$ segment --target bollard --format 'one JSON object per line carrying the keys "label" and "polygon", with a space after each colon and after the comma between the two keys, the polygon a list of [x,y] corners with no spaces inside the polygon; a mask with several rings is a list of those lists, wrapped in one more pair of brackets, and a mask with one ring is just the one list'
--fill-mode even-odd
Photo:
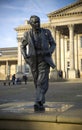
{"label": "bollard", "polygon": [[8,84],[10,87],[10,82]]}
{"label": "bollard", "polygon": [[4,87],[6,84],[6,82],[4,82]]}

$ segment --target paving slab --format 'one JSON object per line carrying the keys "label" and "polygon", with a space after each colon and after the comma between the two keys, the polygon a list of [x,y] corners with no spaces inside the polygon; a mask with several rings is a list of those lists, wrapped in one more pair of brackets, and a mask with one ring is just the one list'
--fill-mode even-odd
{"label": "paving slab", "polygon": [[71,108],[69,110],[65,111],[58,116],[57,119],[58,122],[66,123],[70,123],[81,124],[82,126],[82,105],[80,104],[76,104],[78,105],[75,105]]}

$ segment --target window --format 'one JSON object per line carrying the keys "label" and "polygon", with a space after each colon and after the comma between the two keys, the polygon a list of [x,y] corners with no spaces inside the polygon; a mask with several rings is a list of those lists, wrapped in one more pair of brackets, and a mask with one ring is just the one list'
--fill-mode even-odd
{"label": "window", "polygon": [[25,73],[29,73],[29,65],[27,64],[25,64]]}
{"label": "window", "polygon": [[70,62],[68,60],[67,65],[67,67],[70,68]]}
{"label": "window", "polygon": [[68,60],[67,65],[67,73],[70,69],[70,62]]}
{"label": "window", "polygon": [[80,38],[80,46],[82,49],[82,35]]}
{"label": "window", "polygon": [[81,72],[82,70],[82,58],[81,60]]}
{"label": "window", "polygon": [[69,41],[67,41],[67,51],[71,50],[70,49]]}

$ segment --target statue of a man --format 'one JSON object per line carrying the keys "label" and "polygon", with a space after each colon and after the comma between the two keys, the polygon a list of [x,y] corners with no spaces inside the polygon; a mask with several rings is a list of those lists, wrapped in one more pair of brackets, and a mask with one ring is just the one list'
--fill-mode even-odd
{"label": "statue of a man", "polygon": [[[34,109],[36,111],[44,111],[45,109],[43,104],[45,103],[45,95],[48,89],[50,67],[55,68],[55,65],[52,60],[51,56],[53,52],[56,47],[56,44],[53,38],[52,37],[51,32],[47,29],[41,28],[40,25],[40,18],[37,16],[34,15],[30,17],[29,24],[31,25],[32,29],[28,30],[30,31],[25,32],[24,36],[22,40],[22,44],[21,47],[22,53],[27,64],[28,63],[30,66],[31,70],[34,80],[34,82],[36,90],[36,96],[35,100]],[[27,49],[27,44],[29,49],[28,53],[27,55],[26,47]]]}

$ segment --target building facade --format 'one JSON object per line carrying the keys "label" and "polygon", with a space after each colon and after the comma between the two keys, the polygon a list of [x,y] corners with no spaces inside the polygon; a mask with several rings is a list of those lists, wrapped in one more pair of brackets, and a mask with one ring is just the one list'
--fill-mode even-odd
{"label": "building facade", "polygon": [[[82,0],[80,0],[76,2],[63,8],[53,12],[49,14],[48,13],[49,22],[41,25],[42,27],[50,29],[54,38],[56,42],[56,50],[53,55],[53,59],[56,64],[56,69],[53,71],[57,72],[61,70],[63,75],[63,78],[67,78],[71,79],[79,77],[82,77]],[[24,32],[30,29],[30,26],[29,26],[27,21],[25,21],[25,24],[20,26],[15,29],[17,31],[18,47],[18,70],[21,71],[25,72],[25,62],[22,56],[20,48],[22,36],[23,36]],[[52,73],[52,70],[51,71]]]}
{"label": "building facade", "polygon": [[59,10],[53,12],[49,14],[48,13],[49,20],[53,29],[54,29],[54,36],[56,40],[57,45],[56,52],[56,58],[57,70],[62,70],[63,72],[63,77],[71,78],[82,77],[82,0],[80,0],[76,2]]}
{"label": "building facade", "polygon": [[[56,67],[53,71],[52,68],[50,72],[50,76],[53,76],[54,74],[54,78],[58,78],[58,72],[62,70],[63,78],[75,79],[73,78],[82,78],[82,0],[78,0],[78,1],[72,4],[60,9],[49,14],[48,13],[49,22],[41,25],[44,28],[49,28],[52,33],[54,40],[55,38],[56,44],[56,49],[53,54],[52,56],[54,63],[55,61]],[[18,50],[18,54],[17,59],[15,58],[16,63],[18,63],[18,70],[19,72],[30,73],[30,68],[25,62],[23,57],[21,53],[21,47],[20,49],[21,44],[21,40],[25,31],[27,31],[31,28],[27,20],[26,20],[24,25],[21,25],[15,28],[16,32],[17,32]],[[7,65],[9,60],[8,59],[5,63],[6,67]],[[0,58],[1,59],[2,55]]]}
{"label": "building facade", "polygon": [[10,48],[0,48],[0,80],[7,80],[12,78],[12,75],[16,73],[17,71],[18,61],[17,57],[18,53],[18,51],[17,47],[12,47]]}

